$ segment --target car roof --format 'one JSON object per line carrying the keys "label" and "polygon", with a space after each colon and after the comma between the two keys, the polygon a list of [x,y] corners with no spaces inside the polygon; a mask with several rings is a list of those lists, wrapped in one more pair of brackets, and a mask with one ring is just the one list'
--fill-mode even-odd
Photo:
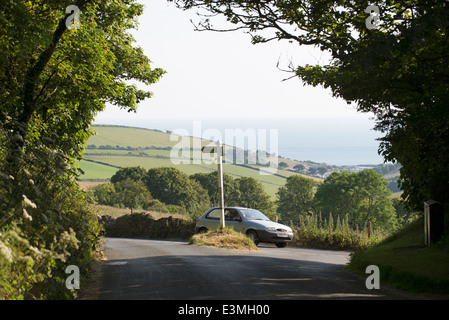
{"label": "car roof", "polygon": [[[226,209],[252,209],[250,208],[244,207],[228,206],[223,207]],[[215,207],[213,207],[208,210],[214,209],[217,209],[221,207],[217,206]]]}

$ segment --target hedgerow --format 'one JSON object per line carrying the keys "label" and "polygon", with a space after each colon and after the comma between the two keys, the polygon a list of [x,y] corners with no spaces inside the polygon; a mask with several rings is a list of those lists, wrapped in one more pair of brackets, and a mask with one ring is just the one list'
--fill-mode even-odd
{"label": "hedgerow", "polygon": [[104,225],[105,235],[111,237],[135,238],[148,239],[178,239],[187,240],[193,235],[195,223],[190,220],[182,219],[178,219],[170,217],[166,218],[155,219],[149,214],[143,212],[124,215],[117,218],[113,218],[108,216],[102,216],[102,220]]}
{"label": "hedgerow", "polygon": [[381,230],[371,230],[369,233],[367,225],[363,230],[350,228],[347,217],[342,219],[338,216],[335,224],[331,215],[328,219],[322,219],[321,215],[311,214],[312,215],[300,216],[298,226],[293,226],[294,234],[294,238],[291,244],[303,247],[344,250],[355,250],[368,248],[378,243],[384,239],[387,235]]}
{"label": "hedgerow", "polygon": [[62,150],[51,148],[43,144],[27,143],[14,164],[15,169],[11,170],[12,164],[6,160],[6,149],[12,145],[2,123],[0,123],[0,142],[3,148],[0,153],[0,299],[70,299],[76,297],[76,291],[67,289],[64,282],[68,276],[64,270],[70,265],[75,265],[79,268],[82,279],[95,255],[101,230],[97,217],[76,181],[76,168],[74,163]]}

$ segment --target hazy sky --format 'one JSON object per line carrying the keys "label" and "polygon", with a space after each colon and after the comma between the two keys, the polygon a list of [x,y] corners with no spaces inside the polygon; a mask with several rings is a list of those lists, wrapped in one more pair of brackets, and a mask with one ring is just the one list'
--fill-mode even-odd
{"label": "hazy sky", "polygon": [[[374,121],[370,119],[372,115],[359,113],[342,99],[333,98],[330,91],[319,87],[304,86],[298,78],[283,81],[292,75],[279,69],[287,69],[290,62],[296,65],[324,63],[327,57],[320,51],[311,47],[299,47],[296,43],[280,42],[252,45],[250,36],[240,31],[224,33],[195,31],[190,19],[199,21],[195,11],[183,11],[164,0],[141,0],[145,5],[144,14],[140,18],[140,29],[133,33],[139,46],[143,48],[146,55],[151,59],[153,67],[160,67],[168,71],[158,83],[150,87],[155,97],[142,102],[136,115],[112,106],[97,116],[96,123],[136,126],[164,130],[182,129],[192,132],[192,122],[201,120],[204,127],[215,128],[222,131],[226,128],[270,128],[279,130],[279,149],[294,151],[303,151],[308,147],[317,147],[319,152],[333,148],[364,147],[370,148],[364,153],[343,154],[339,157],[355,163],[383,162],[377,153],[379,133],[373,131]],[[315,153],[297,155],[305,159],[318,159],[319,155]],[[326,155],[321,161],[333,161],[336,156]]]}
{"label": "hazy sky", "polygon": [[[251,45],[249,35],[239,31],[227,33],[205,32],[194,31],[190,19],[198,20],[194,11],[184,12],[165,0],[140,1],[145,4],[144,14],[140,18],[140,26],[138,31],[134,33],[138,45],[142,47],[153,63],[153,67],[161,67],[167,71],[158,84],[151,86],[154,97],[142,103],[137,114],[130,114],[113,107],[109,107],[97,117],[97,123],[117,123],[121,121],[125,124],[156,118],[190,118],[200,120],[204,118],[303,118],[345,118],[368,119],[369,115],[358,113],[341,99],[332,98],[329,90],[304,85],[296,78],[282,82],[291,75],[280,70],[276,66],[279,59],[281,67],[286,68],[291,60],[295,65],[314,64],[318,61],[325,61],[325,57],[318,51],[311,47],[303,47],[285,42],[271,42],[267,44]],[[370,121],[367,130],[374,126]]]}

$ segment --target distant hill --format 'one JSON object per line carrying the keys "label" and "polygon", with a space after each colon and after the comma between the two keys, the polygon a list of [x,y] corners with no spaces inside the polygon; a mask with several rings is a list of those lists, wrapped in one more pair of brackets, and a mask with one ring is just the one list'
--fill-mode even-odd
{"label": "distant hill", "polygon": [[[189,175],[200,172],[207,173],[217,170],[217,165],[206,161],[200,161],[197,157],[199,149],[178,152],[181,154],[190,156],[182,158],[186,163],[174,164],[170,156],[173,146],[177,146],[182,137],[173,135],[171,140],[171,134],[155,130],[132,127],[108,125],[94,125],[93,128],[97,133],[89,139],[84,155],[84,159],[80,161],[80,167],[85,173],[80,177],[80,181],[107,181],[121,167],[141,166],[146,169],[165,166],[174,166]],[[223,164],[223,171],[236,178],[241,177],[253,177],[262,183],[267,193],[274,197],[279,187],[283,186],[288,177],[297,173],[291,171],[295,165],[301,164],[308,167],[308,163],[279,157],[278,163],[285,162],[283,169],[279,167],[275,175],[261,175],[259,171],[263,166],[252,164]],[[196,138],[185,138],[190,146],[204,146],[212,142]],[[315,177],[308,177],[319,181],[323,180]]]}

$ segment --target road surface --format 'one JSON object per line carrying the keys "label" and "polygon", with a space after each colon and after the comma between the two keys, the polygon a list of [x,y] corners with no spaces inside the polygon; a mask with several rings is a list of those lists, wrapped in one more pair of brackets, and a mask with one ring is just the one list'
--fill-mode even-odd
{"label": "road surface", "polygon": [[122,299],[203,300],[207,299],[220,300],[247,300],[318,299],[408,299],[417,297],[391,289],[384,288],[368,290],[365,285],[365,278],[353,275],[343,269],[349,258],[349,252],[305,249],[292,247],[282,248],[261,244],[258,251],[248,251],[221,249],[191,245],[186,242],[175,241],[105,238],[105,250],[106,260],[99,262],[94,269],[89,280],[80,291],[80,299],[96,300]]}

